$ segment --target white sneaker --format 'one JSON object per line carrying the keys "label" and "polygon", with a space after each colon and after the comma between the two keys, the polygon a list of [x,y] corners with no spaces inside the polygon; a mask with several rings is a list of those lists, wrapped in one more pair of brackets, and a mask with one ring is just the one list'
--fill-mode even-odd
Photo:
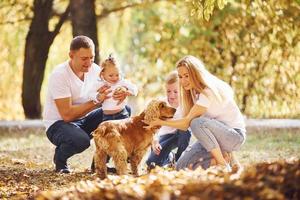
{"label": "white sneaker", "polygon": [[232,151],[230,154],[230,163],[229,163],[231,167],[234,172],[238,172],[243,171],[243,167],[242,166],[236,157],[233,153]]}
{"label": "white sneaker", "polygon": [[174,152],[171,151],[168,156],[169,164],[167,164],[167,167],[171,168],[175,168],[176,163],[175,156]]}
{"label": "white sneaker", "polygon": [[231,173],[232,171],[232,170],[231,166],[227,163],[225,166],[225,167],[224,171],[228,173]]}

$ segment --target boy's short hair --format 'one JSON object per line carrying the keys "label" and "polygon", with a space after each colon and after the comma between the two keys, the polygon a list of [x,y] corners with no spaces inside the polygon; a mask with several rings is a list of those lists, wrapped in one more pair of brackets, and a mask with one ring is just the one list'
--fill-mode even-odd
{"label": "boy's short hair", "polygon": [[171,72],[167,75],[166,79],[165,83],[166,81],[166,84],[169,84],[167,85],[172,84],[178,82],[178,75],[177,71],[173,71]]}
{"label": "boy's short hair", "polygon": [[70,51],[75,51],[81,49],[79,48],[94,49],[95,47],[95,46],[93,42],[90,38],[86,36],[81,35],[79,36],[74,37],[70,45]]}

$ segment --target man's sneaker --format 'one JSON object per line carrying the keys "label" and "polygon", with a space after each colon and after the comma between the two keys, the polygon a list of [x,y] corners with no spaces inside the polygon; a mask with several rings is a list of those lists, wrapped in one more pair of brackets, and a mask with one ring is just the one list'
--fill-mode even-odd
{"label": "man's sneaker", "polygon": [[71,171],[68,167],[66,161],[63,161],[59,160],[55,152],[54,156],[53,161],[55,165],[55,172],[60,173],[70,173]]}
{"label": "man's sneaker", "polygon": [[71,171],[69,168],[65,168],[61,169],[56,169],[55,172],[64,174],[68,174],[72,172]]}
{"label": "man's sneaker", "polygon": [[116,174],[117,172],[116,168],[112,167],[107,167],[107,172],[110,173]]}

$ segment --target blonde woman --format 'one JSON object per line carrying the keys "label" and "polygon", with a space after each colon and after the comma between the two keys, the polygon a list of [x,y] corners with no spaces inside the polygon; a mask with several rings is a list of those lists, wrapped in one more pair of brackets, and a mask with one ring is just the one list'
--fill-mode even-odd
{"label": "blonde woman", "polygon": [[[203,168],[207,168],[213,164],[222,165],[227,171],[231,171],[229,160],[224,158],[225,154],[238,150],[245,141],[246,137],[245,123],[242,115],[234,99],[233,91],[229,85],[207,71],[202,61],[195,57],[190,55],[184,57],[177,62],[176,66],[179,78],[181,99],[180,103],[183,114],[183,118],[175,120],[171,120],[165,121],[158,118],[149,125],[149,127],[159,125],[164,126],[168,126],[183,130],[187,130],[190,126],[193,135],[198,139],[197,143],[193,145],[191,149],[187,150],[178,161],[179,168],[191,166],[196,166],[198,161]],[[201,163],[204,157],[210,162]]]}

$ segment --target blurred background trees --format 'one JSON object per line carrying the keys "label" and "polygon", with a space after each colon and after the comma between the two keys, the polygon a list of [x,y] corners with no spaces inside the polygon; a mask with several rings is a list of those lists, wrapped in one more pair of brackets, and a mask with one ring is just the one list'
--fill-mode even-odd
{"label": "blurred background trees", "polygon": [[40,95],[41,87],[43,80],[46,63],[48,56],[49,50],[55,38],[59,32],[64,22],[68,17],[70,8],[69,9],[69,5],[64,12],[59,17],[58,22],[54,25],[53,30],[50,30],[49,24],[52,17],[53,11],[53,0],[46,1],[42,0],[34,0],[32,11],[33,13],[28,32],[26,38],[24,57],[23,81],[22,88],[22,104],[24,109],[24,113],[27,118],[32,118],[32,119],[41,117],[41,109]]}
{"label": "blurred background trees", "polygon": [[156,96],[163,95],[163,84],[165,75],[170,71],[175,69],[175,62],[184,55],[191,54],[201,58],[212,72],[226,81],[235,89],[236,97],[240,107],[248,117],[279,118],[287,117],[294,118],[300,118],[299,98],[300,94],[300,3],[296,0],[241,0],[237,1],[221,0],[150,0],[146,1],[134,0],[123,1],[87,0],[52,0],[48,1],[38,0],[3,0],[0,4],[0,41],[3,48],[0,52],[0,119],[7,119],[40,118],[48,75],[54,66],[68,59],[69,44],[73,36],[83,34],[90,36],[97,45],[97,55],[96,62],[100,62],[100,57],[105,57],[112,52],[117,56],[125,75],[139,86],[140,90],[139,96],[130,100],[134,107],[134,111],[138,112],[147,100]]}

